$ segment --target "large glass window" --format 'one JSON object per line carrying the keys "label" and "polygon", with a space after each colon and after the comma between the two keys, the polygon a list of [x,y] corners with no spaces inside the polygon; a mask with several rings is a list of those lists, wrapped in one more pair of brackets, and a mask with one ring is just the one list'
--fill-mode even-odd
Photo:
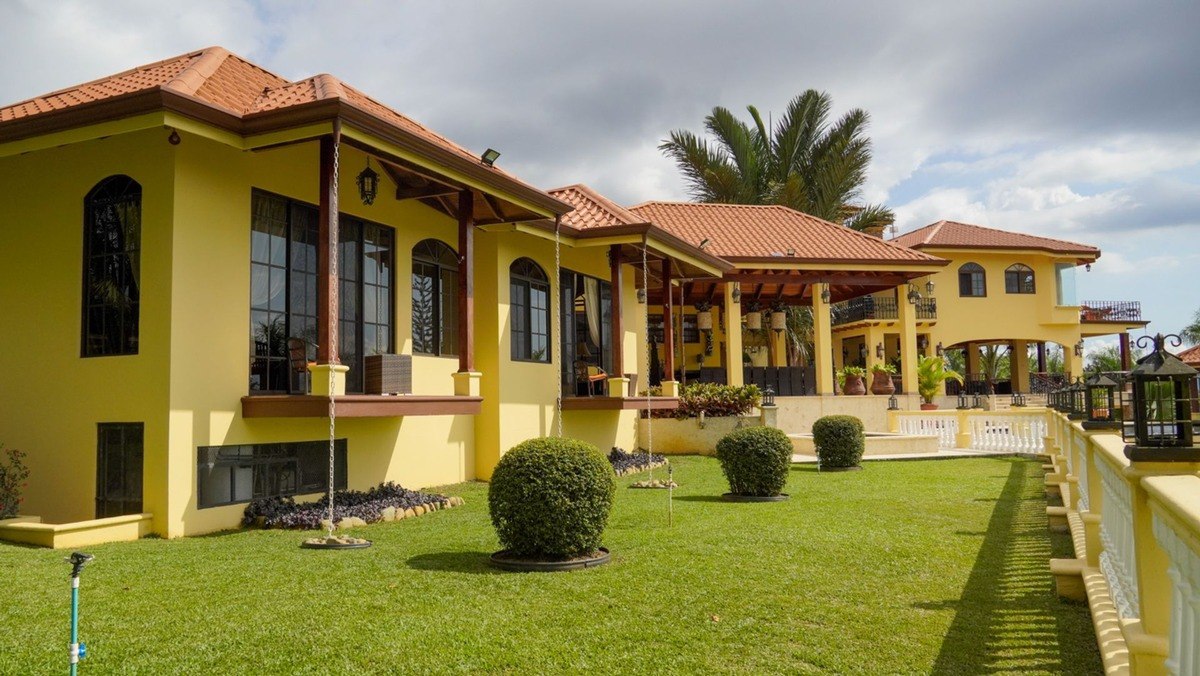
{"label": "large glass window", "polygon": [[1078,305],[1076,294],[1076,265],[1072,263],[1057,263],[1055,266],[1057,286],[1057,305],[1062,306],[1073,306]]}
{"label": "large glass window", "polygon": [[100,423],[98,427],[97,458],[96,518],[100,518],[141,513],[143,509],[143,447],[144,423]]}
{"label": "large glass window", "polygon": [[550,362],[550,319],[549,298],[550,286],[546,274],[538,264],[527,258],[519,258],[510,267],[510,313],[511,359],[525,361]]}
{"label": "large glass window", "polygon": [[138,354],[140,277],[141,186],[129,176],[117,175],[104,179],[85,196],[83,317],[82,324],[82,356],[87,357]]}
{"label": "large glass window", "polygon": [[458,256],[447,244],[435,239],[427,239],[418,243],[413,250],[412,275],[412,335],[414,352],[435,355],[456,355],[458,350]]}
{"label": "large glass window", "polygon": [[[256,190],[252,202],[251,281],[251,352],[250,391],[255,392],[291,392],[299,389],[306,363],[316,358],[318,317],[323,310],[317,303],[318,212],[315,207]],[[350,368],[346,382],[347,392],[362,392],[363,355],[393,351],[392,314],[394,239],[392,229],[343,215],[339,224],[339,360]],[[289,350],[289,341],[302,349]]]}
{"label": "large glass window", "polygon": [[614,374],[611,334],[612,330],[612,309],[611,284],[597,278],[565,270],[560,276],[561,346],[563,357],[561,367],[564,386],[563,391],[582,395],[595,392],[594,383],[589,383],[589,377],[594,379],[603,374]]}
{"label": "large glass window", "polygon": [[1035,293],[1035,282],[1033,270],[1028,266],[1021,264],[1013,264],[1006,269],[1005,274],[1005,281],[1006,293],[1011,294],[1031,294]]}
{"label": "large glass window", "polygon": [[984,269],[979,265],[975,263],[966,263],[960,267],[958,272],[960,296],[969,297],[986,297],[986,282]]}
{"label": "large glass window", "polygon": [[[245,502],[257,498],[325,492],[329,487],[329,445],[327,440],[305,442],[199,447],[198,452],[198,507],[203,508]],[[347,440],[338,438],[335,443],[334,476],[334,489],[345,489],[347,470]]]}

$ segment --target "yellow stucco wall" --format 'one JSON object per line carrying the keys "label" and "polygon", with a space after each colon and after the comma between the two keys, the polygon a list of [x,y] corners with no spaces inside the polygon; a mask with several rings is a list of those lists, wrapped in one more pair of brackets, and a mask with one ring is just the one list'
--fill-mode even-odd
{"label": "yellow stucco wall", "polygon": [[[173,183],[170,148],[161,129],[111,137],[0,159],[0,183],[5,189],[0,204],[0,250],[5,253],[0,272],[0,314],[6,326],[0,334],[0,442],[27,451],[30,476],[23,513],[40,515],[48,524],[94,518],[95,512],[97,422],[144,422],[144,512],[165,513],[164,479],[167,471],[167,407],[170,349]],[[128,174],[142,185],[141,282],[139,351],[138,355],[81,358],[82,273],[84,197],[100,180],[115,174]]]}

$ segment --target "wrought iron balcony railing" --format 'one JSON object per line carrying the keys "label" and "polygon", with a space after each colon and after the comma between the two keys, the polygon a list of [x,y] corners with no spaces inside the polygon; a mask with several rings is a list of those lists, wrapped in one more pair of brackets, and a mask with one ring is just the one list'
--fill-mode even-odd
{"label": "wrought iron balcony railing", "polygon": [[1080,305],[1080,322],[1117,322],[1142,321],[1140,301],[1083,301]]}
{"label": "wrought iron balcony railing", "polygon": [[898,311],[895,299],[886,297],[878,298],[871,296],[865,296],[833,304],[830,309],[831,313],[831,321],[834,326],[859,321],[885,319],[894,320],[898,318]]}
{"label": "wrought iron balcony railing", "polygon": [[923,319],[928,320],[937,318],[937,306],[935,297],[924,297],[919,299],[916,305],[916,315],[917,319]]}

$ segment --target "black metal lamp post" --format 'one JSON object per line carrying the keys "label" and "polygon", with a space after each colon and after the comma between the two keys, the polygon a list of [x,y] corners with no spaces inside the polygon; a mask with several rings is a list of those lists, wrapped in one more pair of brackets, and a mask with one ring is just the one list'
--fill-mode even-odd
{"label": "black metal lamp post", "polygon": [[985,408],[980,394],[977,392],[973,395],[972,408],[979,409]]}
{"label": "black metal lamp post", "polygon": [[965,410],[970,408],[965,390],[966,389],[960,389],[957,399],[957,409],[961,410]]}
{"label": "black metal lamp post", "polygon": [[767,407],[771,407],[775,406],[775,393],[772,387],[767,386],[762,393],[762,406]]}
{"label": "black metal lamp post", "polygon": [[1086,416],[1087,412],[1086,391],[1082,378],[1077,378],[1074,384],[1069,387],[1067,403],[1068,409],[1068,418],[1072,420],[1083,420]]}
{"label": "black metal lamp post", "polygon": [[[1129,375],[1132,382],[1132,424],[1126,420],[1123,425],[1123,435],[1126,442],[1125,455],[1133,461],[1200,461],[1200,448],[1194,447],[1194,425],[1188,381],[1196,377],[1197,371],[1166,351],[1165,344],[1169,337],[1174,347],[1182,343],[1178,336],[1159,334],[1153,337],[1154,351],[1140,359]],[[1137,340],[1138,347],[1143,347],[1146,335]]]}
{"label": "black metal lamp post", "polygon": [[888,410],[899,410],[898,402],[898,398],[893,394],[888,397]]}
{"label": "black metal lamp post", "polygon": [[1099,371],[1086,381],[1086,409],[1087,417],[1082,423],[1082,427],[1089,430],[1102,429],[1117,429],[1119,425],[1116,404],[1116,391],[1119,386],[1113,379]]}

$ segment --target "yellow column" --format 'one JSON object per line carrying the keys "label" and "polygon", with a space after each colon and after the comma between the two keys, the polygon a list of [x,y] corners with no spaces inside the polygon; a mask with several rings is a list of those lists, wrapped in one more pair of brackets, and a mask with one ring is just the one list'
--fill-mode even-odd
{"label": "yellow column", "polygon": [[978,374],[980,371],[979,345],[975,343],[967,343],[965,349],[965,361],[967,372],[971,374]]}
{"label": "yellow column", "polygon": [[1013,340],[1010,357],[1010,368],[1013,392],[1029,393],[1029,376],[1028,345],[1026,341]]}
{"label": "yellow column", "polygon": [[788,366],[787,357],[787,335],[786,331],[778,332],[770,331],[770,348],[773,352],[774,356],[774,364],[778,367],[783,367]]}
{"label": "yellow column", "polygon": [[722,315],[724,338],[727,385],[743,385],[743,359],[741,315],[740,305],[733,302],[733,292],[738,284],[728,281],[724,286],[724,304],[722,308]]}
{"label": "yellow column", "polygon": [[842,352],[844,345],[844,336],[837,336],[832,339],[832,361],[835,368],[841,370],[844,366],[844,358]]}
{"label": "yellow column", "polygon": [[1082,357],[1077,357],[1074,351],[1075,347],[1072,343],[1071,345],[1062,345],[1063,355],[1063,372],[1073,381],[1082,375],[1083,365]]}
{"label": "yellow column", "polygon": [[831,319],[829,304],[822,300],[821,293],[828,286],[821,284],[815,284],[812,288],[812,305],[814,336],[814,364],[816,371],[817,395],[830,395],[834,394],[835,383],[833,375]]}
{"label": "yellow column", "polygon": [[900,351],[902,386],[906,393],[917,393],[917,372],[918,362],[916,320],[916,306],[908,301],[906,297],[907,289],[906,285],[898,288],[897,293],[900,336]]}

